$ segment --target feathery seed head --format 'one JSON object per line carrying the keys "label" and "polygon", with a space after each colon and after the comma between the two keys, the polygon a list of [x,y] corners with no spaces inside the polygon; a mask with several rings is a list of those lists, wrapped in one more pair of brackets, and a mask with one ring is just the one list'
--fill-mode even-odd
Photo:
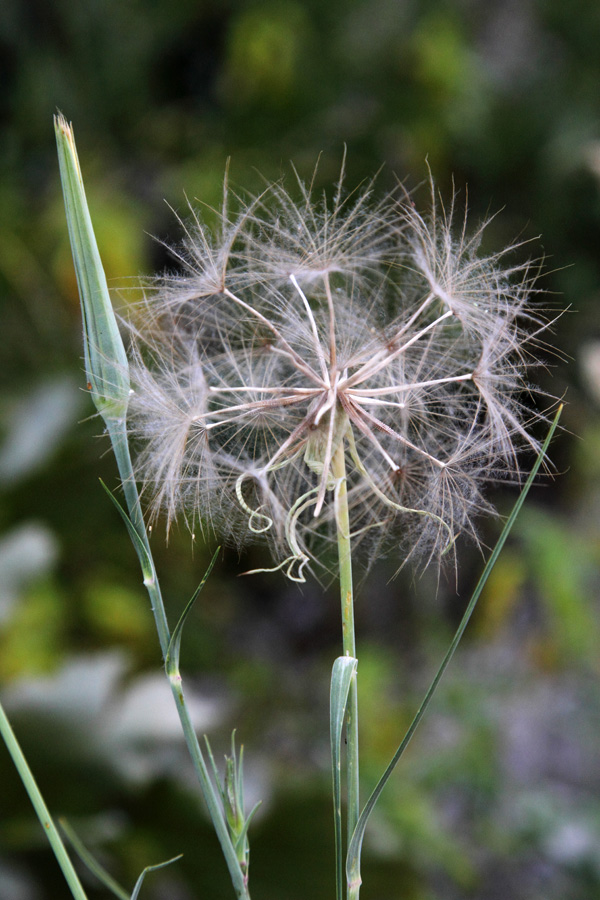
{"label": "feathery seed head", "polygon": [[447,213],[433,195],[429,215],[420,216],[410,198],[392,195],[372,204],[372,185],[345,196],[341,177],[331,204],[298,179],[300,199],[295,202],[281,184],[271,185],[232,217],[224,200],[218,236],[211,234],[195,212],[180,258],[185,273],[164,276],[148,294],[132,327],[130,430],[139,448],[136,467],[154,512],[166,511],[168,524],[179,514],[239,541],[262,535],[272,541],[281,567],[291,579],[303,580],[306,565],[335,528],[334,498],[339,487],[332,462],[337,453],[344,455],[352,539],[377,548],[399,537],[404,559],[418,553],[428,560],[450,550],[461,531],[474,535],[473,516],[489,508],[481,493],[487,479],[519,474],[519,450],[538,445],[528,430],[536,416],[522,404],[529,321],[543,327],[527,304],[532,280],[527,265],[505,269],[501,254],[485,258],[477,254],[482,228],[468,239],[465,220],[455,235],[453,204]]}

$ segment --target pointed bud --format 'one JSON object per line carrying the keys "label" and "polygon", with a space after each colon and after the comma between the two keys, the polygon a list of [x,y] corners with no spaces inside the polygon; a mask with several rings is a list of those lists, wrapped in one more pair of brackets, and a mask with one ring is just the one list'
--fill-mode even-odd
{"label": "pointed bud", "polygon": [[87,204],[72,127],[61,114],[54,118],[61,178],[70,238],[81,303],[84,333],[84,351],[87,382],[96,408],[105,420],[123,418],[126,412],[130,391],[128,361],[111,302]]}

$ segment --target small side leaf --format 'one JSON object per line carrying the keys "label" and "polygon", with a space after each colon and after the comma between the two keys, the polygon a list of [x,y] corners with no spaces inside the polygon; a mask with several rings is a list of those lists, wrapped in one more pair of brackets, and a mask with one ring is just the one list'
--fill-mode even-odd
{"label": "small side leaf", "polygon": [[242,829],[235,845],[236,853],[243,849],[244,845],[247,840],[249,827],[255,814],[262,804],[262,800],[258,800],[246,818]]}
{"label": "small side leaf", "polygon": [[89,870],[104,886],[109,891],[120,900],[130,900],[130,894],[123,888],[117,882],[95,858],[77,835],[66,819],[60,818],[59,822],[63,831],[71,844],[78,857]]}
{"label": "small side leaf", "polygon": [[248,876],[250,851],[248,837],[249,825],[261,803],[256,803],[247,817],[245,813],[243,774],[243,744],[240,748],[239,756],[236,750],[234,729],[231,740],[231,756],[225,756],[225,768],[222,780],[216,765],[208,737],[204,735],[216,786],[221,798],[223,813],[231,845],[235,851],[240,869],[247,882]]}
{"label": "small side leaf", "polygon": [[186,606],[171,636],[165,659],[165,668],[169,678],[177,674],[179,669],[180,646],[183,627],[190,612],[205,584],[215,564],[220,551],[220,547],[218,547],[215,552],[207,569],[201,581],[190,600]]}
{"label": "small side leaf", "polygon": [[341,748],[343,727],[351,684],[357,669],[357,659],[350,656],[341,656],[335,660],[332,671],[330,694],[330,737],[334,806],[336,869],[336,900],[341,900],[342,896],[343,862],[342,855],[341,779]]}
{"label": "small side leaf", "polygon": [[130,898],[128,895],[127,900],[137,900],[145,877],[149,873],[165,867],[182,858],[183,854],[180,854],[172,858],[161,863],[145,867],[138,879]]}
{"label": "small side leaf", "polygon": [[134,525],[127,513],[107,485],[100,478],[100,483],[107,494],[118,511],[124,522],[139,559],[145,581],[154,577],[154,569],[146,546],[142,537]]}
{"label": "small side leaf", "polygon": [[[213,774],[214,780],[218,790],[224,807],[225,801],[225,794],[220,779],[219,771],[215,761],[211,746],[207,735],[203,735],[206,745]],[[233,734],[235,734],[234,730]]]}
{"label": "small side leaf", "polygon": [[452,658],[465,630],[488,578],[507,539],[516,519],[544,459],[549,445],[557,427],[563,407],[561,403],[556,414],[543,445],[525,484],[506,522],[499,538],[490,556],[446,654],[406,734],[368,800],[360,816],[349,845],[346,866],[347,882],[349,886],[361,885],[360,864],[362,845],[368,820],[385,786],[418,726]]}

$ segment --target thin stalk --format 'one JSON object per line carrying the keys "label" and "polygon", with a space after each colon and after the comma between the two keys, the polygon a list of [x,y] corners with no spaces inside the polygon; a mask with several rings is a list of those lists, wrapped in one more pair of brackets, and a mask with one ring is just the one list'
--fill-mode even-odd
{"label": "thin stalk", "polygon": [[204,798],[227,864],[235,892],[238,900],[250,900],[247,877],[243,872],[229,834],[226,823],[211,781],[210,777],[184,697],[181,675],[178,671],[168,675],[171,688],[174,697],[189,753],[193,761],[201,786]]}
{"label": "thin stalk", "polygon": [[87,900],[86,894],[65,848],[64,844],[47,807],[3,708],[0,703],[0,731],[34,808],[39,820],[51,846],[68,885],[74,900]]}
{"label": "thin stalk", "polygon": [[158,579],[152,555],[135,480],[129,447],[125,419],[113,419],[106,422],[116,461],[130,519],[146,551],[145,561],[150,570],[146,572],[146,566],[142,565],[144,576],[144,585],[148,593],[159,639],[163,660],[166,659],[170,638],[169,628]]}
{"label": "thin stalk", "polygon": [[[343,651],[345,656],[356,657],[350,530],[347,492],[344,442],[342,441],[333,456],[331,466],[331,472],[337,484],[335,495],[335,505],[341,602]],[[352,680],[349,693],[346,718],[346,779],[347,801],[347,842],[349,842],[357,823],[359,815],[359,760],[357,682],[355,674]]]}
{"label": "thin stalk", "polygon": [[[136,544],[144,577],[144,584],[149,596],[164,660],[167,661],[170,642],[170,634],[158,579],[145,526],[133,470],[127,437],[125,420],[112,420],[107,424],[131,521],[146,552],[141,556]],[[216,801],[209,773],[188,710],[183,692],[181,676],[178,670],[172,673],[167,673],[186,742],[213,824],[219,840],[238,900],[250,900],[247,882],[241,870],[220,808]]]}
{"label": "thin stalk", "polygon": [[[112,305],[87,203],[72,129],[63,117],[55,117],[56,137],[68,225],[81,301],[84,330],[84,350],[86,374],[94,404],[105,422],[113,447],[129,515],[124,517],[142,569],[144,583],[150,599],[163,658],[167,664],[171,637],[136,485],[127,437],[126,415],[130,392],[129,368],[126,353]],[[213,823],[221,844],[237,896],[241,900],[249,900],[248,890],[207,770],[181,690],[181,679],[177,670],[175,681],[169,674],[175,700],[187,743]]]}

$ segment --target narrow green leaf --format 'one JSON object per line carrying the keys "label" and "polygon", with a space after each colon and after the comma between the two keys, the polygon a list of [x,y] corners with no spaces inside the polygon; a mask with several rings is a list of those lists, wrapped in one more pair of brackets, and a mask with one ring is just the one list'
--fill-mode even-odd
{"label": "narrow green leaf", "polygon": [[368,820],[386,784],[414,734],[461,639],[484,587],[511,530],[542,463],[559,421],[564,406],[560,405],[538,456],[527,480],[504,526],[502,532],[486,565],[446,654],[410,726],[396,752],[365,805],[351,839],[348,851],[346,866],[346,873],[348,885],[354,888],[361,883],[360,864],[362,845]]}
{"label": "narrow green leaf", "polygon": [[143,576],[143,582],[149,596],[164,660],[170,639],[170,634],[159,583],[143,516],[128,444],[126,423],[124,419],[106,419],[107,431],[110,437],[121,480],[121,484],[127,505],[128,515],[124,511],[112,493],[103,485],[124,520],[139,560]]}
{"label": "narrow green leaf", "polygon": [[59,822],[63,831],[67,837],[78,857],[103,885],[115,896],[121,900],[130,900],[130,896],[94,857],[86,847],[77,835],[66,819],[60,818]]}
{"label": "narrow green leaf", "polygon": [[130,391],[128,361],[112,305],[87,203],[72,127],[61,114],[54,117],[60,172],[68,227],[82,310],[86,374],[94,404],[104,418],[125,416]]}
{"label": "narrow green leaf", "polygon": [[211,746],[207,735],[204,735],[204,739],[206,744],[207,749],[216,787],[219,793],[223,804],[223,809],[225,806],[225,795],[223,787],[221,783],[219,771],[215,761]]}
{"label": "narrow green leaf", "polygon": [[234,760],[234,767],[236,774],[236,782],[235,786],[236,796],[238,797],[240,809],[243,811],[245,807],[244,802],[244,776],[243,772],[244,758],[244,748],[243,743],[240,747],[239,758],[239,764],[237,759],[235,743],[235,738],[236,730],[234,729],[232,733],[232,757]]}
{"label": "narrow green leaf", "polygon": [[143,870],[138,879],[130,898],[128,896],[127,900],[137,900],[141,888],[146,875],[149,873],[165,867],[182,858],[183,854],[181,854],[158,864],[148,866]]}
{"label": "narrow green leaf", "polygon": [[53,851],[67,883],[72,896],[76,900],[87,900],[85,892],[68,854],[61,836],[54,822],[4,710],[0,702],[0,733],[26,790],[41,825]]}
{"label": "narrow green leaf", "polygon": [[133,524],[130,518],[113,493],[103,481],[99,479],[101,485],[118,511],[124,522],[139,559],[144,580],[154,577],[154,569],[144,540]]}
{"label": "narrow green leaf", "polygon": [[342,900],[343,869],[342,846],[341,785],[341,748],[343,727],[351,684],[357,669],[357,659],[350,656],[341,656],[335,660],[332,671],[330,694],[330,734],[334,811],[336,866],[336,900]]}
{"label": "narrow green leaf", "polygon": [[235,845],[236,852],[239,852],[244,847],[244,843],[247,838],[249,827],[254,816],[259,807],[262,805],[262,801],[258,800],[246,818],[241,832]]}
{"label": "narrow green leaf", "polygon": [[165,660],[165,667],[168,677],[178,674],[179,668],[180,646],[183,627],[190,612],[205,584],[215,564],[220,551],[220,547],[218,547],[215,552],[207,569],[201,581],[190,600],[186,606],[171,636]]}

